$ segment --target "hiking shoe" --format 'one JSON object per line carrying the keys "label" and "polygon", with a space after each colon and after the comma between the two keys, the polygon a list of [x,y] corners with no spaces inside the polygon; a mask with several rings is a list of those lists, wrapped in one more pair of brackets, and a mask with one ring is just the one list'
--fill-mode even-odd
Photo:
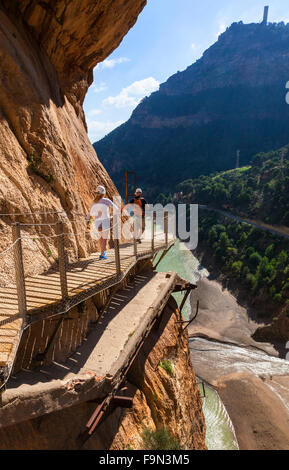
{"label": "hiking shoe", "polygon": [[140,239],[135,240],[138,242],[136,243],[142,243]]}
{"label": "hiking shoe", "polygon": [[104,255],[100,255],[99,258],[99,260],[107,260],[108,258]]}

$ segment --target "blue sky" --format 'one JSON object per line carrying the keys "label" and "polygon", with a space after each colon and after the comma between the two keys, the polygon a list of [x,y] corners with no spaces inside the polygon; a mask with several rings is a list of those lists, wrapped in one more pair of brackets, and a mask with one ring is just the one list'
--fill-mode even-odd
{"label": "blue sky", "polygon": [[127,34],[118,48],[103,62],[94,69],[94,81],[87,94],[84,105],[88,129],[88,134],[92,143],[99,140],[115,128],[129,119],[133,110],[143,97],[158,89],[159,84],[167,80],[172,74],[185,69],[199,58],[207,48],[215,42],[220,34],[233,22],[241,20],[245,23],[258,22],[262,20],[264,5],[270,5],[269,16],[269,21],[274,22],[284,21],[289,23],[289,1],[283,0],[210,0],[148,0],[147,4],[134,27]]}

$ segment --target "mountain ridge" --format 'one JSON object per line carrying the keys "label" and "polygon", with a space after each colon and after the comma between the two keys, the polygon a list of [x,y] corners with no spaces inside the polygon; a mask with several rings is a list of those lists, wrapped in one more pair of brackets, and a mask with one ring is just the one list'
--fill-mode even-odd
{"label": "mountain ridge", "polygon": [[227,31],[220,35],[218,41],[205,51],[202,57],[184,71],[176,73],[160,86],[160,90],[153,93],[139,104],[128,121],[93,145],[101,161],[109,170],[118,188],[123,192],[124,170],[137,170],[138,184],[144,186],[153,197],[162,191],[174,190],[176,184],[187,178],[234,168],[236,163],[236,151],[240,150],[240,165],[248,164],[255,153],[280,148],[288,143],[289,127],[289,108],[285,101],[286,91],[285,87],[289,77],[289,25],[282,24],[253,24],[233,23]]}

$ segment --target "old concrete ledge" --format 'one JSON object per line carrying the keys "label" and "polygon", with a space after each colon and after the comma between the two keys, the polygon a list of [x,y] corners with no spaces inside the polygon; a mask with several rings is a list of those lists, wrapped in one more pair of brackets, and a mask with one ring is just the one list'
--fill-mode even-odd
{"label": "old concrete ledge", "polygon": [[0,428],[43,415],[90,400],[99,400],[104,398],[116,388],[121,380],[123,372],[129,363],[140,343],[146,336],[153,321],[162,311],[175,287],[186,283],[175,273],[154,273],[150,271],[135,276],[131,284],[117,292],[105,314],[75,353],[63,363],[58,363],[32,371],[24,370],[11,378],[6,390],[2,395],[0,406]]}

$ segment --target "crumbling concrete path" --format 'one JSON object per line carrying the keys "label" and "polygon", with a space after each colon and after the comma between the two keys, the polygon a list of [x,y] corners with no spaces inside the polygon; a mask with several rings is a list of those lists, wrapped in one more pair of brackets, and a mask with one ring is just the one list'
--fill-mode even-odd
{"label": "crumbling concrete path", "polygon": [[101,399],[108,394],[116,386],[129,362],[135,353],[140,343],[146,336],[151,324],[161,313],[175,287],[186,282],[179,278],[176,273],[154,273],[150,271],[134,277],[133,281],[125,288],[116,293],[109,307],[95,328],[88,336],[83,345],[63,364],[55,364],[32,371],[21,371],[16,377],[12,377],[5,392],[2,396],[2,403],[0,407],[0,428],[11,424],[58,410],[91,399]]}

